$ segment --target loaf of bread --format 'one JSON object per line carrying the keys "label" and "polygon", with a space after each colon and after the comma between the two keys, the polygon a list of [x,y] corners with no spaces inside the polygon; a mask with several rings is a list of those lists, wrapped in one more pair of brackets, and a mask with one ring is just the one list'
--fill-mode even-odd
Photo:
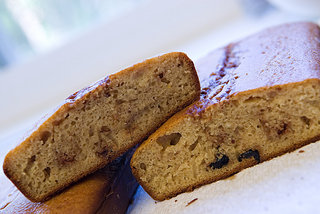
{"label": "loaf of bread", "polygon": [[[129,163],[133,150],[131,150],[121,157],[118,158],[109,164],[107,166],[88,176],[66,189],[60,194],[53,197],[47,201],[39,203],[31,202],[25,197],[15,188],[10,192],[8,193],[7,197],[12,199],[3,203],[0,201],[0,213],[41,213],[52,214],[63,213],[82,214],[82,213],[93,214],[104,213],[121,214],[125,213],[132,197],[138,185],[131,173],[131,171]],[[5,194],[5,192],[1,192],[0,195]]]}
{"label": "loaf of bread", "polygon": [[3,168],[6,175],[26,197],[33,201],[43,201],[53,194],[86,175],[100,169],[148,136],[172,115],[198,99],[200,94],[200,84],[192,61],[184,53],[171,53],[150,59],[119,72],[75,93],[69,97],[65,101],[55,112],[44,119],[19,146],[9,152],[5,158]]}
{"label": "loaf of bread", "polygon": [[214,51],[196,63],[196,68],[199,74],[202,90],[200,100],[173,116],[145,141],[136,151],[131,161],[132,172],[144,189],[156,200],[164,200],[186,191],[190,191],[197,187],[229,176],[241,170],[298,148],[319,139],[320,133],[320,30],[318,26],[312,23],[290,23],[268,29],[220,49]]}

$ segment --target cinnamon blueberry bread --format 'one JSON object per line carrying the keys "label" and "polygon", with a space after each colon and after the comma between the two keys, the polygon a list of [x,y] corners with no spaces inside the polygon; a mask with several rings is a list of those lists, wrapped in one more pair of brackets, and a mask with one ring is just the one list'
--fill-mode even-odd
{"label": "cinnamon blueberry bread", "polygon": [[132,172],[144,189],[156,200],[164,200],[186,191],[190,191],[195,188],[229,176],[241,170],[298,148],[319,139],[320,133],[320,30],[318,26],[312,23],[292,23],[270,28],[220,49],[214,51],[196,63],[196,68],[199,73],[202,90],[200,100],[173,116],[145,141],[136,151],[131,161]]}
{"label": "cinnamon blueberry bread", "polygon": [[33,201],[42,201],[63,188],[85,176],[101,168],[141,141],[149,135],[172,115],[198,99],[200,94],[200,84],[193,63],[185,54],[176,52],[150,59],[119,72],[75,93],[69,97],[65,101],[55,112],[44,119],[21,144],[7,154],[3,167],[5,173],[8,177],[26,197]]}
{"label": "cinnamon blueberry bread", "polygon": [[19,192],[16,188],[12,188],[12,191],[8,192],[0,192],[0,195],[7,194],[7,198],[11,198],[11,200],[0,202],[0,213],[45,213],[49,214],[64,213],[80,214],[81,213],[96,214],[101,213],[124,214],[135,191],[138,186],[138,184],[131,173],[129,162],[134,149],[130,149],[127,153],[113,161],[103,168],[84,178],[67,188],[59,194],[44,202],[31,202]]}

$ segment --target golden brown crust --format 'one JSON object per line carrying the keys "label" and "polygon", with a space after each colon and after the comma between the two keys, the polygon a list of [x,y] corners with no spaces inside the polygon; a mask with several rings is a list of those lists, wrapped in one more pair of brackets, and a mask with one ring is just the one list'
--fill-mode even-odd
{"label": "golden brown crust", "polygon": [[[216,112],[228,107],[232,103],[238,103],[238,101],[249,100],[253,97],[269,93],[271,98],[281,91],[289,91],[292,89],[303,88],[310,85],[313,90],[320,86],[320,30],[318,26],[312,23],[293,23],[274,27],[223,48],[214,51],[204,58],[199,60],[196,65],[202,88],[201,99],[173,116],[145,141],[142,144],[136,151],[131,161],[132,172],[142,187],[156,200],[164,200],[186,191],[191,191],[198,187],[229,176],[245,168],[252,166],[256,164],[255,160],[250,160],[242,162],[236,167],[229,171],[222,172],[221,174],[194,182],[190,185],[160,194],[148,183],[147,178],[141,179],[141,175],[142,170],[138,168],[139,160],[151,150],[156,150],[156,148],[151,146],[157,144],[157,139],[163,136],[181,131],[183,126],[190,120],[192,124],[200,121],[204,122],[223,118],[222,116],[218,117],[209,116],[211,112]],[[264,156],[264,153],[260,158],[261,162],[294,150],[302,146],[320,139],[319,135],[310,134],[310,138],[296,144],[292,144],[290,148],[285,147],[281,148],[270,156]],[[184,146],[179,146],[185,148],[188,144],[186,138],[190,137],[187,133],[184,140]],[[278,135],[282,134],[283,130],[278,130]],[[214,136],[214,130],[211,130],[210,135]],[[185,132],[180,132],[183,137]],[[224,121],[233,123],[236,121]],[[146,166],[152,168],[154,165]],[[177,149],[171,151],[177,151]]]}
{"label": "golden brown crust", "polygon": [[[60,191],[72,183],[86,175],[92,173],[101,168],[111,161],[113,160],[138,143],[155,130],[162,124],[158,123],[155,127],[150,127],[149,132],[140,138],[129,143],[124,147],[121,148],[96,165],[85,172],[83,172],[77,176],[72,177],[70,180],[66,181],[64,185],[58,185],[48,193],[46,197],[31,195],[24,185],[21,184],[20,180],[11,175],[14,173],[11,170],[11,162],[17,154],[26,149],[32,145],[28,142],[35,138],[45,130],[47,129],[49,124],[61,123],[68,112],[72,109],[83,104],[92,97],[96,96],[97,93],[109,87],[110,83],[118,79],[125,78],[130,72],[142,70],[149,65],[160,61],[160,63],[168,58],[178,58],[183,60],[188,63],[193,80],[195,84],[195,96],[191,96],[189,100],[186,101],[184,105],[179,106],[176,110],[180,110],[197,99],[198,99],[200,92],[200,84],[193,63],[184,53],[174,52],[158,57],[146,60],[145,62],[139,63],[131,67],[109,76],[88,87],[81,90],[68,97],[57,109],[54,113],[43,118],[37,126],[36,125],[30,135],[19,145],[8,153],[4,161],[3,168],[6,175],[26,197],[33,201],[42,201],[47,199],[53,194]],[[170,115],[167,115],[165,119],[168,119]]]}

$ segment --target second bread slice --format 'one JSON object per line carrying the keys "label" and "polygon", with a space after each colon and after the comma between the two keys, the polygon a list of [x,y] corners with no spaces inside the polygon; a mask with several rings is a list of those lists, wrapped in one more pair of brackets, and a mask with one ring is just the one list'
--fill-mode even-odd
{"label": "second bread slice", "polygon": [[9,152],[4,161],[4,172],[23,194],[33,201],[42,201],[59,190],[102,167],[113,160],[138,143],[151,133],[174,113],[191,103],[199,97],[200,91],[199,81],[192,61],[184,53],[171,53],[159,57],[153,58],[105,78],[89,87],[81,90],[68,97],[64,103],[51,115],[43,120],[21,144],[13,150]]}
{"label": "second bread slice", "polygon": [[196,65],[200,77],[202,89],[200,100],[172,117],[154,133],[136,150],[131,161],[132,171],[134,175],[146,191],[156,200],[164,200],[183,192],[188,191],[200,186],[229,176],[241,170],[303,146],[320,138],[320,48],[320,28],[312,23],[291,23],[270,28],[220,49],[215,50],[207,56],[199,60]]}

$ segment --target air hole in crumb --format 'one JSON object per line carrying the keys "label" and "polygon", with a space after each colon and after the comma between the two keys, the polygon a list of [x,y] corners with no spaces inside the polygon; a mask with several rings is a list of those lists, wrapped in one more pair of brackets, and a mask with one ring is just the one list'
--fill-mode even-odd
{"label": "air hole in crumb", "polygon": [[198,141],[197,139],[194,143],[189,146],[189,150],[192,151],[195,149],[198,143]]}
{"label": "air hole in crumb", "polygon": [[112,92],[112,96],[113,98],[117,98],[118,96],[118,90],[113,90]]}
{"label": "air hole in crumb", "polygon": [[161,82],[163,82],[167,84],[169,84],[171,82],[165,78],[163,78],[162,77]]}
{"label": "air hole in crumb", "polygon": [[284,134],[287,130],[288,126],[288,124],[283,122],[277,130],[277,134],[280,135]]}
{"label": "air hole in crumb", "polygon": [[72,126],[76,124],[75,120],[74,122],[73,120],[71,123]]}
{"label": "air hole in crumb", "polygon": [[76,122],[79,118],[77,117],[75,117]]}
{"label": "air hole in crumb", "polygon": [[251,96],[245,100],[244,99],[244,103],[251,103],[256,102],[263,99],[262,97],[258,97],[257,95],[257,97]]}
{"label": "air hole in crumb", "polygon": [[109,97],[111,96],[110,92],[108,91],[110,90],[104,92],[104,96],[108,98]]}
{"label": "air hole in crumb", "polygon": [[184,62],[182,61],[178,63],[177,66],[178,67],[180,67],[184,65]]}
{"label": "air hole in crumb", "polygon": [[25,173],[28,174],[34,163],[36,159],[36,156],[34,155],[32,156],[28,159],[28,160],[27,164],[24,170]]}
{"label": "air hole in crumb", "polygon": [[43,171],[45,176],[45,181],[49,176],[50,178],[51,168],[50,167],[46,167]]}
{"label": "air hole in crumb", "polygon": [[90,126],[89,133],[89,137],[92,137],[94,134],[93,128],[91,127]]}
{"label": "air hole in crumb", "polygon": [[168,84],[171,82],[165,78],[163,73],[161,73],[158,75],[161,80],[161,82],[163,82],[167,84]]}
{"label": "air hole in crumb", "polygon": [[121,105],[119,104],[125,103],[125,101],[121,99],[117,99],[119,100],[116,100],[116,104]]}
{"label": "air hole in crumb", "polygon": [[44,145],[46,142],[49,138],[51,136],[51,132],[47,131],[43,131],[45,132],[42,132],[40,138]]}
{"label": "air hole in crumb", "polygon": [[110,128],[106,127],[108,126],[103,126],[100,128],[100,132],[110,132],[111,131]]}
{"label": "air hole in crumb", "polygon": [[311,121],[308,117],[304,116],[300,117],[300,119],[308,126],[310,126],[310,121]]}
{"label": "air hole in crumb", "polygon": [[179,141],[181,137],[181,134],[179,133],[171,133],[173,134],[166,135],[159,137],[156,141],[159,145],[163,147],[163,151],[164,150],[169,146],[172,146],[177,144]]}
{"label": "air hole in crumb", "polygon": [[145,163],[140,163],[140,168],[144,170],[146,170],[146,166]]}

